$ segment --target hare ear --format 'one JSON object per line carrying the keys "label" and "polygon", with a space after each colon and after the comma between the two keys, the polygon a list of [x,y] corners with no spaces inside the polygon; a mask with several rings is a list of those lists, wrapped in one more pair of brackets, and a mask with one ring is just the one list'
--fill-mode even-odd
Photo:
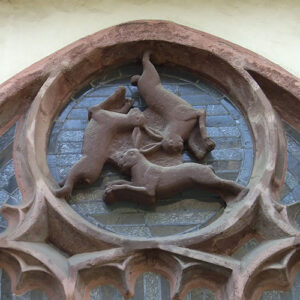
{"label": "hare ear", "polygon": [[152,143],[154,144],[149,144],[145,146],[140,149],[140,152],[144,154],[149,154],[154,152],[158,150],[159,148],[160,150],[161,144],[162,143]]}
{"label": "hare ear", "polygon": [[141,136],[141,131],[139,127],[135,127],[132,132],[132,140],[135,147],[138,148],[140,147],[141,140],[142,134]]}
{"label": "hare ear", "polygon": [[93,112],[93,107],[92,107],[88,109],[88,120],[89,122],[92,118]]}
{"label": "hare ear", "polygon": [[149,127],[145,125],[144,127],[143,127],[147,134],[154,139],[158,141],[160,141],[164,138],[163,137],[160,131],[157,130]]}

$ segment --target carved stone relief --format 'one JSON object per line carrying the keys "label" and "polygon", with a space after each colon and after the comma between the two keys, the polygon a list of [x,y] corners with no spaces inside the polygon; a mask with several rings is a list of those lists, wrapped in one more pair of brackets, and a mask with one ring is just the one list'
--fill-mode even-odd
{"label": "carved stone relief", "polygon": [[[131,109],[134,101],[125,98],[126,91],[125,87],[120,87],[105,101],[89,109],[88,114],[89,122],[84,132],[81,159],[73,166],[65,179],[61,184],[61,188],[53,192],[58,197],[67,197],[71,195],[75,184],[80,182],[91,183],[95,182],[101,173],[104,163],[108,160],[123,170],[130,170],[131,181],[121,180],[115,180],[106,187],[103,199],[106,204],[111,204],[117,201],[131,201],[147,205],[154,205],[159,197],[167,198],[191,188],[205,189],[215,191],[226,203],[241,200],[249,190],[234,182],[220,178],[216,175],[212,166],[194,163],[184,164],[176,164],[183,150],[185,139],[189,148],[197,159],[201,160],[206,154],[215,148],[215,143],[208,137],[205,124],[206,120],[206,112],[202,109],[196,109],[175,94],[165,89],[162,85],[159,75],[150,59],[150,51],[143,53],[143,75],[134,75],[131,79],[132,85],[138,86],[138,90],[148,107],[143,113],[136,108]],[[158,153],[159,150],[175,156],[166,158]],[[131,134],[133,146],[127,144]],[[151,154],[155,154],[153,159],[151,163]],[[143,130],[147,136],[143,135]]]}
{"label": "carved stone relief", "polygon": [[[131,177],[120,173],[118,169],[106,164],[99,179],[92,185],[84,185],[74,190],[72,196],[68,201],[73,209],[90,222],[100,227],[120,234],[141,237],[167,236],[171,234],[189,232],[207,225],[221,214],[226,205],[217,194],[210,193],[204,190],[188,190],[173,197],[159,201],[153,207],[126,202],[119,202],[114,205],[106,205],[103,201],[103,194],[107,185],[114,180],[129,180]],[[252,156],[253,146],[249,130],[241,114],[223,94],[197,78],[178,70],[167,68],[159,69],[164,87],[181,97],[196,109],[205,109],[207,113],[207,129],[216,143],[216,149],[204,158],[201,163],[213,166],[218,176],[225,179],[230,179],[246,186],[250,178],[252,169]],[[81,143],[84,130],[88,122],[88,109],[100,102],[105,102],[109,94],[114,93],[121,84],[126,88],[126,97],[134,99],[134,106],[142,111],[146,110],[146,105],[137,88],[131,85],[130,80],[134,74],[141,72],[140,64],[129,65],[113,70],[102,79],[93,80],[90,85],[72,99],[57,119],[51,133],[48,149],[48,160],[51,173],[58,182],[62,181],[67,175],[71,166],[81,158]],[[171,162],[175,160],[176,164],[192,162],[200,162],[191,153],[186,146],[182,156],[165,155],[163,162],[167,159]],[[166,153],[158,148],[154,152],[160,156]],[[130,134],[128,132],[128,140],[133,144]],[[127,144],[119,144],[118,150]],[[180,80],[175,74],[180,74]]]}
{"label": "carved stone relief", "polygon": [[[278,114],[288,123],[299,130],[299,80],[272,63],[242,48],[212,36],[172,23],[160,21],[139,21],[113,27],[79,41],[58,52],[17,75],[0,87],[1,107],[1,135],[18,119],[13,152],[16,179],[23,198],[19,205],[4,204],[1,212],[8,222],[8,227],[0,236],[0,264],[9,274],[14,292],[20,294],[35,288],[41,288],[50,299],[88,299],[92,289],[103,284],[114,284],[125,298],[130,298],[134,293],[135,280],[144,272],[151,271],[165,276],[170,284],[170,298],[182,300],[193,287],[203,287],[212,291],[217,299],[259,299],[265,289],[276,288],[286,289],[290,287],[299,268],[299,230],[295,224],[300,205],[296,202],[286,205],[280,204],[280,195],[286,174],[286,141],[283,127]],[[209,80],[230,98],[243,114],[252,134],[254,149],[254,160],[250,181],[237,183],[216,177],[210,168],[198,162],[180,164],[178,176],[185,184],[177,185],[170,175],[177,171],[177,164],[182,162],[183,142],[199,160],[215,146],[206,135],[203,110],[196,110],[184,102],[179,110],[176,104],[161,110],[148,96],[156,89],[147,90],[142,83],[144,72],[132,78],[132,84],[136,84],[148,107],[142,112],[137,108],[131,108],[132,100],[126,100],[125,90],[120,88],[109,94],[109,98],[91,110],[83,144],[82,166],[70,175],[60,189],[50,172],[47,160],[47,145],[52,126],[71,97],[75,97],[77,91],[96,78],[105,75],[109,69],[140,61],[144,53],[144,64],[174,66]],[[214,186],[226,202],[225,210],[216,220],[197,230],[180,235],[169,235],[165,237],[138,237],[121,235],[96,226],[79,216],[62,196],[68,196],[73,188],[69,181],[95,181],[106,160],[133,168],[135,163],[143,162],[145,169],[140,168],[142,175],[132,170],[129,183],[109,183],[104,198],[108,202],[118,202],[121,197],[129,201],[140,191],[140,197],[135,201],[159,203],[158,198],[171,195],[168,185],[179,190],[189,187],[204,174],[226,187]],[[260,242],[252,251],[241,257],[230,256],[252,237]],[[160,88],[165,105],[170,100],[182,101],[173,94]],[[119,147],[115,139],[121,130],[124,135],[124,148]],[[74,179],[82,170],[94,171]],[[161,160],[157,153],[175,160]],[[163,116],[167,123],[155,123]],[[147,49],[155,49],[149,59]],[[90,147],[99,147],[99,152],[91,151]],[[280,93],[285,95],[285,103],[281,102]],[[194,128],[198,136],[193,141]],[[142,152],[155,151],[149,156]],[[118,127],[122,122],[127,129]],[[84,159],[93,155],[95,160]],[[172,132],[173,145],[169,138]],[[159,176],[164,172],[169,176]],[[90,145],[91,136],[95,137]]]}

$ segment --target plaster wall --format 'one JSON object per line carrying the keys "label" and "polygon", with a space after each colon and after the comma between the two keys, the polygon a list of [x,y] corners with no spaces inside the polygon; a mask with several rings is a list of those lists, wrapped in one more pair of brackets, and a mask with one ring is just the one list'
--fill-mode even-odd
{"label": "plaster wall", "polygon": [[300,44],[300,0],[249,0],[245,1],[231,0],[184,0],[166,0],[162,1],[154,0],[92,0],[88,1],[80,0],[0,0],[0,84],[33,63],[74,41],[104,28],[128,21],[139,19],[160,19],[169,20],[213,34],[240,45],[260,54],[283,67],[300,78],[300,62],[299,58]]}

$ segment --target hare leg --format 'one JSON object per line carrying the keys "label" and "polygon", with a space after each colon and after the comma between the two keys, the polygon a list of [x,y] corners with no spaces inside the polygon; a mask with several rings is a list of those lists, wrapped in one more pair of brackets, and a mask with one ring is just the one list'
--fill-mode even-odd
{"label": "hare leg", "polygon": [[216,191],[221,197],[226,202],[241,200],[243,196],[247,195],[248,189],[240,185],[235,182],[230,180],[226,180],[219,177],[215,174],[213,170],[210,166],[198,165],[197,169],[194,169],[194,172],[189,173],[198,185],[199,183],[199,188],[203,187],[209,190]]}
{"label": "hare leg", "polygon": [[156,201],[155,195],[147,190],[147,188],[143,187],[134,186],[129,184],[122,184],[120,185],[112,185],[106,188],[105,193],[103,198],[105,203],[107,204],[111,204],[119,200],[122,201],[128,201],[137,203],[145,205],[154,205]]}
{"label": "hare leg", "polygon": [[54,194],[58,197],[66,198],[70,196],[73,190],[75,184],[81,181],[84,181],[90,184],[91,183],[95,181],[99,175],[102,169],[101,163],[97,167],[96,169],[94,164],[91,164],[90,160],[87,156],[83,156],[71,169],[66,178],[64,184],[61,188],[54,191]]}

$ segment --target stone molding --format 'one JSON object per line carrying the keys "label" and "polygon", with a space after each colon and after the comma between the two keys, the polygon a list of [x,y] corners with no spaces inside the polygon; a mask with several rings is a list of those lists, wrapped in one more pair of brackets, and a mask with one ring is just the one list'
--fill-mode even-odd
{"label": "stone molding", "polygon": [[[280,204],[279,194],[284,182],[286,166],[286,143],[284,131],[278,114],[291,125],[300,130],[300,80],[273,63],[243,48],[208,34],[166,21],[135,21],[108,28],[78,41],[49,56],[18,74],[0,86],[0,134],[18,119],[18,123],[13,152],[17,182],[22,193],[22,203],[18,206],[4,205],[1,211],[8,221],[8,229],[0,235],[0,265],[9,273],[15,293],[21,293],[37,287],[43,289],[51,299],[89,299],[89,290],[98,285],[107,283],[116,285],[125,297],[132,296],[136,278],[145,271],[155,271],[167,277],[170,282],[172,299],[182,299],[189,289],[199,285],[213,290],[218,299],[259,299],[263,290],[274,288],[286,289],[290,287],[300,265],[300,232],[297,228],[295,219],[300,207],[298,203],[287,206]],[[252,174],[248,187],[250,191],[241,202],[229,204],[222,215],[213,223],[197,231],[182,236],[146,239],[120,236],[101,229],[87,222],[71,209],[69,205],[53,195],[52,188],[54,184],[46,161],[46,149],[52,124],[62,108],[73,94],[94,78],[112,68],[139,60],[145,50],[150,48],[155,49],[154,63],[177,66],[206,78],[226,93],[243,112],[253,135],[255,156]],[[239,260],[228,256],[251,236],[259,236],[261,243],[255,250]]]}

